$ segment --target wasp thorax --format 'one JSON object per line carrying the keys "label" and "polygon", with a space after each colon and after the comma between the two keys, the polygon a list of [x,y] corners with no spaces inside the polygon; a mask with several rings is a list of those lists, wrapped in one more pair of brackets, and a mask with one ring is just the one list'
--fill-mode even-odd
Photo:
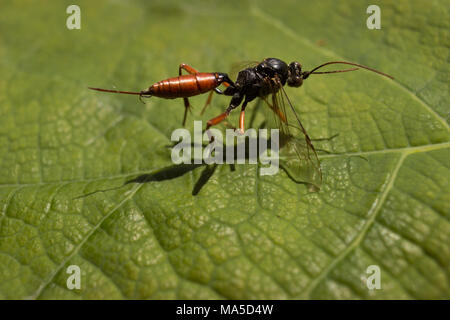
{"label": "wasp thorax", "polygon": [[288,75],[287,84],[292,87],[298,87],[302,85],[303,81],[301,68],[301,64],[298,62],[291,62],[288,67]]}

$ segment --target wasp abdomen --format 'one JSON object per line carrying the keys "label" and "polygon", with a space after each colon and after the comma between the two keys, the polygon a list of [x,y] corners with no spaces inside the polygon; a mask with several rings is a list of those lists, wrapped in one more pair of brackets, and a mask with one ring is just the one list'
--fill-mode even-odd
{"label": "wasp abdomen", "polygon": [[148,89],[148,93],[153,96],[164,98],[172,98],[189,97],[208,92],[219,86],[219,82],[215,73],[195,73],[197,74],[192,74],[175,77],[160,81],[154,84]]}

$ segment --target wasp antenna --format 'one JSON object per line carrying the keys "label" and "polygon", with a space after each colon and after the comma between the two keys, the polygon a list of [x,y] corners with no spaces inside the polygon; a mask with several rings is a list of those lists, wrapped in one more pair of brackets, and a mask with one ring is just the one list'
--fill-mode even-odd
{"label": "wasp antenna", "polygon": [[309,74],[313,73],[314,74],[325,74],[336,73],[347,72],[359,70],[359,68],[351,68],[349,69],[335,70],[331,71],[317,72],[309,72]]}
{"label": "wasp antenna", "polygon": [[311,74],[331,73],[340,72],[355,71],[352,69],[344,69],[344,71],[340,70],[327,72],[314,72],[317,70],[327,65],[336,64],[345,64],[355,66],[359,68],[367,69],[368,70],[374,72],[391,79],[395,79],[393,77],[387,74],[372,68],[362,65],[350,62],[342,61],[331,61],[318,66],[307,73],[308,75]]}

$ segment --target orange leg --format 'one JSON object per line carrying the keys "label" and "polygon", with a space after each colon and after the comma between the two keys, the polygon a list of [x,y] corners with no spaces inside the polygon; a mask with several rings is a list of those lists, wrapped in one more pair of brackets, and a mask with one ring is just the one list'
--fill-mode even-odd
{"label": "orange leg", "polygon": [[[206,129],[204,130],[208,130],[211,126],[219,124],[221,122],[226,119],[232,110],[239,106],[243,99],[243,95],[242,97],[241,94],[237,93],[232,97],[230,104],[226,110],[225,112],[214,118],[210,119],[207,123]],[[247,103],[246,101],[245,101],[242,107],[244,110]]]}
{"label": "orange leg", "polygon": [[[182,74],[182,70],[184,70],[188,72],[189,74],[193,74],[198,73],[198,71],[192,67],[186,64],[183,63],[179,65],[179,73],[180,77]],[[190,104],[188,98],[183,98],[184,101],[185,111],[183,119],[183,126],[185,126],[186,121],[187,117],[187,113],[190,108]]]}
{"label": "orange leg", "polygon": [[211,143],[214,141],[214,137],[212,136],[208,130],[211,126],[216,125],[225,120],[228,116],[230,112],[228,109],[225,112],[214,118],[210,119],[207,123],[205,130],[208,133],[209,139]]}
{"label": "orange leg", "polygon": [[206,129],[204,130],[207,130],[212,126],[216,125],[225,120],[228,116],[230,112],[230,111],[226,110],[228,111],[226,111],[218,116],[209,120],[207,123]]}
{"label": "orange leg", "polygon": [[243,106],[242,104],[241,111],[239,121],[239,125],[241,133],[242,134],[244,134],[245,130],[245,110],[247,103],[247,101],[244,101]]}
{"label": "orange leg", "polygon": [[209,94],[206,102],[200,114],[200,115],[204,115],[203,114],[208,106],[210,105],[213,95],[214,91],[212,89]]}
{"label": "orange leg", "polygon": [[[206,102],[200,114],[201,115],[203,115],[206,109],[210,104],[211,103],[214,91],[218,93],[219,94],[223,94],[223,92],[217,88],[213,89],[215,90],[211,90],[209,94]],[[227,82],[222,82],[222,83],[225,87],[229,87],[231,85]]]}
{"label": "orange leg", "polygon": [[245,129],[245,111],[241,111],[240,115],[239,124],[240,130],[242,135],[243,133],[244,135]]}
{"label": "orange leg", "polygon": [[[237,95],[234,95],[229,106],[226,110],[225,112],[214,118],[210,119],[207,123],[207,125],[205,131],[207,131],[211,126],[216,125],[220,123],[226,119],[232,110],[236,108],[241,102],[243,98],[244,97],[239,94],[235,94]],[[240,127],[242,131],[243,133],[244,131],[244,124],[243,122],[244,118],[243,113],[247,104],[247,100],[246,102],[245,100],[242,106],[242,109],[240,121]],[[210,136],[210,139],[212,142],[213,138],[212,140]]]}
{"label": "orange leg", "polygon": [[282,122],[287,123],[287,120],[285,115],[283,112],[279,107],[277,103],[275,95],[272,95],[272,104],[268,103],[269,106],[281,120]]}
{"label": "orange leg", "polygon": [[198,73],[198,72],[199,71],[194,68],[186,64],[182,63],[179,66],[179,75],[183,74],[182,73],[182,69],[183,69],[189,73],[189,74],[193,74]]}

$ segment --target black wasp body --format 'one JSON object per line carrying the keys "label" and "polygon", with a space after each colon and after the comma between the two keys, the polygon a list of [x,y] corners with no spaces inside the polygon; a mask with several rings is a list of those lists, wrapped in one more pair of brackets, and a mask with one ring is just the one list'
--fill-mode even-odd
{"label": "black wasp body", "polygon": [[215,118],[211,119],[208,123],[206,129],[224,120],[232,110],[238,107],[242,102],[240,124],[241,132],[244,128],[244,112],[248,103],[259,97],[264,99],[267,95],[277,93],[286,83],[290,86],[295,87],[300,87],[305,79],[309,76],[309,72],[302,72],[300,63],[294,61],[288,65],[282,60],[275,58],[267,58],[254,67],[247,68],[239,72],[236,80],[233,85],[227,87],[223,94],[228,96],[232,96],[229,106],[224,113]]}
{"label": "black wasp body", "polygon": [[[275,95],[286,84],[291,87],[299,87],[303,84],[303,80],[307,79],[312,74],[324,74],[354,71],[360,68],[363,68],[393,79],[392,77],[374,69],[356,63],[341,61],[333,61],[322,64],[309,71],[302,71],[301,63],[293,61],[288,65],[282,60],[275,58],[267,58],[260,62],[255,67],[247,68],[239,72],[238,76],[235,82],[230,84],[224,92],[216,91],[232,97],[229,105],[225,112],[207,122],[206,129],[225,120],[232,110],[238,107],[243,101],[239,123],[239,126],[242,132],[244,131],[244,119],[245,109],[248,103],[258,97],[265,99],[270,94]],[[355,66],[355,68],[341,70],[318,72],[317,70],[323,67],[332,64],[345,64]],[[281,119],[286,122],[284,116],[276,107],[274,102],[272,107]]]}
{"label": "black wasp body", "polygon": [[[240,105],[239,99],[241,102],[244,98],[247,103],[258,97],[264,97],[272,93],[276,93],[280,88],[277,80],[283,87],[290,78],[297,73],[301,76],[301,72],[297,67],[296,62],[288,66],[286,63],[281,60],[274,58],[267,58],[255,67],[245,69],[239,72],[237,79],[235,82],[235,87],[228,87],[224,94],[233,96],[233,97]],[[296,81],[290,81],[291,85]],[[301,84],[295,86],[300,86]]]}

